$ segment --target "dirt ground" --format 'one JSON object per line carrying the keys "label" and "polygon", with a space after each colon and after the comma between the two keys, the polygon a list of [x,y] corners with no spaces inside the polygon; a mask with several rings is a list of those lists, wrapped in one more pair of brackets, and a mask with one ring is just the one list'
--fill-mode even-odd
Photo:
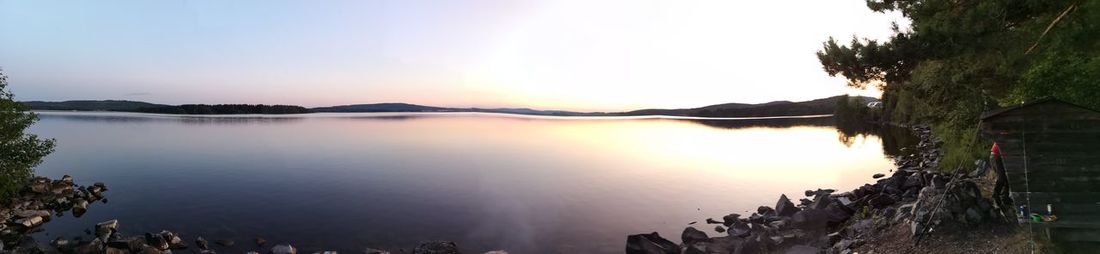
{"label": "dirt ground", "polygon": [[[865,241],[863,245],[855,249],[855,253],[897,253],[901,254],[930,253],[963,253],[967,254],[986,253],[1060,253],[1067,252],[1053,249],[1049,243],[1042,242],[1042,240],[1034,241],[1031,233],[1026,226],[1013,223],[986,223],[975,227],[957,228],[939,228],[924,236],[918,244],[916,238],[912,237],[908,223],[896,223],[877,229],[877,233]],[[993,189],[993,177],[984,177],[977,181],[984,196],[988,197]],[[1092,253],[1100,253],[1100,249],[1094,249]]]}

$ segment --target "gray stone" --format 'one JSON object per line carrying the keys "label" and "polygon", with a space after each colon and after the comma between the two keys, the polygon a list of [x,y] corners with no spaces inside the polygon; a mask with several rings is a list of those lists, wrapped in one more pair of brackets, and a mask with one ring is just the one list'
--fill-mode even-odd
{"label": "gray stone", "polygon": [[799,211],[800,209],[795,206],[785,195],[781,195],[775,207],[776,212],[778,216],[790,216]]}
{"label": "gray stone", "polygon": [[725,236],[723,237],[718,237],[712,238],[710,243],[707,245],[706,249],[707,253],[732,253],[739,249],[743,243],[744,239],[736,237],[730,236]]}
{"label": "gray stone", "polygon": [[973,207],[966,209],[966,217],[968,222],[975,224],[982,222],[984,218],[982,214],[982,212],[978,211],[978,209],[974,207]]}
{"label": "gray stone", "polygon": [[682,233],[681,238],[683,244],[691,244],[695,242],[701,241],[705,241],[709,238],[705,232],[698,230],[693,227],[686,227]]}
{"label": "gray stone", "polygon": [[169,245],[167,241],[163,238],[158,235],[156,235],[149,233],[145,233],[145,240],[147,245],[161,251],[169,249]]}
{"label": "gray stone", "polygon": [[[279,244],[281,245],[276,245],[271,249],[271,253],[274,254],[296,254],[298,250],[294,247],[288,244]],[[417,250],[420,250],[420,247],[417,247]],[[414,253],[421,253],[419,252],[415,252],[414,250]],[[427,253],[431,253],[433,252],[429,252]]]}
{"label": "gray stone", "polygon": [[204,250],[209,249],[209,245],[207,240],[200,236],[201,237],[197,237],[195,241],[196,245],[200,250]]}
{"label": "gray stone", "polygon": [[[678,253],[680,249],[678,245],[668,240],[663,238],[658,233],[654,232],[647,234],[641,234],[631,235],[627,237],[626,252],[628,254],[673,254]],[[458,253],[456,246],[453,252],[422,252],[414,251],[414,254],[433,254]],[[423,243],[420,247],[419,245],[416,250],[420,250],[424,245]]]}
{"label": "gray stone", "polygon": [[33,217],[23,218],[15,220],[15,223],[22,226],[26,228],[31,228],[42,224],[44,220],[43,217],[35,216]]}
{"label": "gray stone", "polygon": [[735,223],[731,224],[727,231],[728,235],[736,237],[746,237],[751,235],[751,228],[749,224],[742,222],[738,221]]}
{"label": "gray stone", "polygon": [[723,225],[728,226],[729,226],[739,221],[740,214],[733,213],[725,216],[723,216]]}
{"label": "gray stone", "polygon": [[[390,252],[384,250],[369,248],[368,248],[364,250],[364,254],[390,254]],[[488,254],[487,252],[486,254]]]}

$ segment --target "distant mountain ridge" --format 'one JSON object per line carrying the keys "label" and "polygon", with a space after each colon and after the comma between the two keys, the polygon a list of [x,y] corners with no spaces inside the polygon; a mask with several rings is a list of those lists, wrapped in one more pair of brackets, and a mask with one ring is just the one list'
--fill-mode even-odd
{"label": "distant mountain ridge", "polygon": [[[388,103],[356,104],[305,109],[296,106],[276,105],[282,107],[297,107],[295,113],[358,112],[477,112],[553,116],[633,116],[656,115],[701,117],[758,117],[815,115],[832,114],[838,99],[843,96],[831,97],[801,102],[777,101],[756,104],[734,103],[719,104],[695,108],[679,109],[645,109],[622,112],[580,112],[556,110],[540,110],[525,108],[458,108],[429,106],[405,103]],[[149,109],[172,109],[191,105],[176,106],[136,101],[112,100],[95,101],[90,100],[55,102],[33,101],[22,102],[34,110],[114,111],[194,114],[189,110],[177,110],[169,111]],[[879,101],[876,98],[856,96],[851,98],[864,102]],[[229,114],[257,113],[250,111],[228,111]]]}
{"label": "distant mountain ridge", "polygon": [[34,110],[65,110],[88,111],[125,111],[130,112],[145,108],[152,108],[169,106],[169,105],[149,103],[148,102],[121,100],[71,100],[69,101],[54,102],[40,101],[28,101],[20,102]]}
{"label": "distant mountain ridge", "polygon": [[[756,104],[732,103],[720,104],[688,109],[647,109],[624,112],[618,115],[659,115],[705,117],[754,117],[787,116],[818,115],[829,114],[833,114],[838,99],[845,97],[843,96],[835,96],[831,97],[807,101],[798,102],[784,101],[778,101]],[[873,97],[855,96],[847,98],[858,100],[864,103],[879,100]]]}

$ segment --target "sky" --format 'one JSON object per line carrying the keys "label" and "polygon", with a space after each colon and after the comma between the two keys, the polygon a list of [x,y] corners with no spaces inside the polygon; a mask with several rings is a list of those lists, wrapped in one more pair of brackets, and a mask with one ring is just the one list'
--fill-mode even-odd
{"label": "sky", "polygon": [[756,103],[780,100],[803,101],[846,93],[877,96],[879,92],[850,90],[842,77],[828,77],[814,54],[831,35],[845,42],[856,36],[879,39],[889,38],[891,21],[909,24],[899,13],[872,13],[863,0],[717,1],[600,0],[594,1],[547,0],[531,1],[518,0],[292,1],[90,1],[0,0],[0,67],[9,78],[9,87],[19,100],[122,99],[171,104],[196,103],[256,103],[319,106],[388,102],[400,102],[453,107],[523,107],[587,111],[613,111],[643,108],[684,108],[731,102]]}

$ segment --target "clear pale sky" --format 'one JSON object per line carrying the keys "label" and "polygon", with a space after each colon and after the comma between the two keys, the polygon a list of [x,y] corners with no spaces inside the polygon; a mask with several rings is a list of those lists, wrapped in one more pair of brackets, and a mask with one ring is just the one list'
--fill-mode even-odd
{"label": "clear pale sky", "polygon": [[0,63],[18,100],[121,99],[166,103],[274,103],[316,106],[385,102],[405,102],[440,106],[521,107],[591,111],[610,111],[643,108],[680,108],[730,102],[757,103],[778,100],[806,100],[859,91],[848,90],[843,79],[827,77],[813,54],[830,35],[846,41],[853,36],[887,38],[891,20],[906,23],[898,14],[878,14],[867,9],[864,0],[732,1],[644,1],[640,0],[536,1],[84,1],[0,0]]}

